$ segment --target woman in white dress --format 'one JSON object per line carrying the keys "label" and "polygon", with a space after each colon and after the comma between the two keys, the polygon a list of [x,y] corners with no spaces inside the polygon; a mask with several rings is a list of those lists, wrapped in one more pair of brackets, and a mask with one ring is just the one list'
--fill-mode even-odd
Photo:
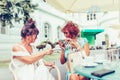
{"label": "woman in white dress", "polygon": [[35,41],[39,32],[36,26],[35,25],[35,20],[34,22],[31,18],[29,19],[28,20],[24,26],[21,31],[21,35],[22,39],[21,39],[20,43],[17,44],[13,46],[12,51],[12,60],[11,60],[14,67],[14,70],[16,73],[18,80],[54,80],[53,76],[50,73],[47,67],[45,66],[49,66],[53,67],[54,65],[54,63],[50,62],[52,63],[48,62],[43,62],[42,58],[46,55],[48,55],[52,54],[53,50],[51,49],[45,50],[36,54],[34,52],[33,46],[29,45]]}

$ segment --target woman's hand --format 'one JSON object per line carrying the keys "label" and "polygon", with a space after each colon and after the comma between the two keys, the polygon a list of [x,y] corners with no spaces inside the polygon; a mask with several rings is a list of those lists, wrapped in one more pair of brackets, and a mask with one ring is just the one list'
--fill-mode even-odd
{"label": "woman's hand", "polygon": [[58,42],[61,49],[64,50],[65,50],[65,43],[69,43],[70,40],[71,42],[71,38],[67,38],[64,40],[59,40],[59,42]]}
{"label": "woman's hand", "polygon": [[55,63],[56,62],[45,62],[46,67],[47,66],[54,67]]}
{"label": "woman's hand", "polygon": [[53,53],[53,49],[48,49],[46,50],[45,51],[46,56],[47,55],[51,55]]}
{"label": "woman's hand", "polygon": [[78,42],[76,40],[72,39],[67,39],[68,43],[73,47],[78,48],[80,46]]}
{"label": "woman's hand", "polygon": [[59,40],[58,43],[61,49],[64,50],[65,50],[65,45],[62,40]]}
{"label": "woman's hand", "polygon": [[77,40],[71,39],[69,39],[67,40],[70,45],[75,48],[79,50],[81,50],[82,49],[80,45]]}

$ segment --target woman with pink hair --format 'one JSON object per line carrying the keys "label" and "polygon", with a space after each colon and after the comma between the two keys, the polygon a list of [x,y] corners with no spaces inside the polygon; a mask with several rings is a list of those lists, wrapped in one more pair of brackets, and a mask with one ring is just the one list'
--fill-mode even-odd
{"label": "woman with pink hair", "polygon": [[[73,51],[78,51],[84,49],[86,53],[86,56],[89,56],[90,52],[89,51],[89,45],[87,40],[86,39],[82,39],[82,40],[78,38],[79,34],[80,34],[80,30],[77,24],[73,23],[72,21],[68,21],[66,25],[62,28],[62,32],[64,33],[65,39],[64,41],[59,41],[59,44],[62,50],[61,56],[60,59],[61,64],[63,64],[67,62],[68,54],[71,54],[68,52],[72,50]],[[83,76],[78,75],[80,76],[77,75],[79,74],[70,74],[68,71],[67,75],[67,79],[70,80],[85,80],[87,79]]]}

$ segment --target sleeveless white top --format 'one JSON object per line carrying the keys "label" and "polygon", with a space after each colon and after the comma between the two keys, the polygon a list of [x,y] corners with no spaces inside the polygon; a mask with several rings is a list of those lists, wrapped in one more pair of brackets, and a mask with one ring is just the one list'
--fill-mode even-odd
{"label": "sleeveless white top", "polygon": [[26,48],[20,45],[20,47],[24,49],[24,52],[20,51],[22,52],[18,51],[20,52],[13,52],[12,50],[11,54],[12,52],[12,60],[11,58],[12,63],[15,68],[14,70],[16,73],[18,80],[54,80],[53,76],[51,75],[48,69],[44,64],[42,59],[39,60],[39,61],[32,64],[27,64],[17,59],[13,58],[13,56],[31,56],[29,53]]}

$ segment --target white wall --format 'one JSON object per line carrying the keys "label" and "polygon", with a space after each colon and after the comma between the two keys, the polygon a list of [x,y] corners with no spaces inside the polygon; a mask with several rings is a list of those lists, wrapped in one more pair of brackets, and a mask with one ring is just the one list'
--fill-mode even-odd
{"label": "white wall", "polygon": [[[81,17],[80,21],[83,27],[83,29],[86,28],[91,28],[100,29],[104,29],[104,32],[100,33],[96,35],[96,39],[95,43],[97,43],[94,45],[102,45],[102,41],[106,40],[105,39],[105,34],[108,34],[109,36],[109,42],[110,46],[112,42],[113,43],[120,44],[119,37],[118,39],[119,30],[110,28],[111,25],[120,24],[119,19],[119,12],[118,11],[115,11],[111,12],[101,13],[97,13],[98,15],[98,16],[97,20],[87,21],[85,15],[87,14],[82,14],[81,13]],[[85,16],[83,17],[82,15],[83,15]]]}
{"label": "white wall", "polygon": [[12,46],[20,41],[20,37],[11,35],[4,35],[0,34],[0,61],[3,60],[9,60],[11,55]]}
{"label": "white wall", "polygon": [[[38,39],[37,39],[35,44],[38,45],[42,40],[43,42],[45,38],[44,37],[44,28],[43,26],[45,22],[46,24],[46,22],[50,24],[51,28],[50,36],[50,40],[53,42],[55,42],[55,41],[57,37],[57,28],[58,26],[62,27],[62,26],[65,22],[65,15],[63,14],[59,15],[61,14],[56,11],[56,13],[52,13],[55,12],[55,9],[51,9],[51,7],[48,12],[48,8],[46,9],[47,5],[45,5],[46,7],[41,7],[39,11],[35,11],[34,13],[30,14],[32,18],[36,21],[36,24],[40,32],[38,36]],[[20,38],[20,33],[21,29],[23,26],[23,22],[22,20],[19,24],[17,21],[17,23],[13,21],[14,25],[14,27],[12,28],[7,27],[7,34],[0,34],[0,61],[3,60],[9,60],[11,55],[11,50],[13,45],[19,42],[21,37]],[[41,6],[41,2],[39,5]],[[63,37],[62,35],[61,37]]]}
{"label": "white wall", "polygon": [[[74,21],[78,23],[81,26],[79,27],[86,28],[105,28],[105,32],[103,33],[98,34],[96,37],[97,38],[96,40],[96,44],[101,44],[101,41],[105,40],[104,39],[104,34],[108,33],[110,37],[110,42],[118,42],[118,37],[117,39],[118,34],[119,33],[115,31],[117,30],[107,30],[109,29],[109,25],[115,24],[119,23],[118,18],[119,20],[118,13],[118,12],[99,13],[97,13],[98,15],[97,14],[97,19],[92,21],[87,21],[86,18],[86,13],[80,13],[80,14],[76,16],[72,16],[70,18],[70,15],[63,13],[60,12],[56,10],[51,6],[42,2],[42,0],[33,1],[36,2],[34,3],[39,2],[39,11],[35,11],[34,13],[30,14],[35,21],[36,21],[37,27],[38,27],[40,32],[38,36],[38,38],[35,44],[37,45],[38,44],[45,39],[44,36],[44,28],[43,26],[45,22],[49,23],[51,27],[50,38],[51,41],[54,42],[58,39],[56,39],[57,37],[57,28],[58,26],[63,27],[63,25],[67,20],[71,20],[74,17],[75,17]],[[23,25],[23,22],[19,23],[14,23],[15,28],[7,28],[7,34],[4,35],[0,34],[0,59],[10,59],[10,52],[12,45],[18,42],[19,42],[20,38],[20,31]],[[62,36],[61,34],[61,39],[65,37],[63,35],[61,32]]]}
{"label": "white wall", "polygon": [[[36,21],[38,29],[39,27],[40,34],[39,32],[38,38],[36,42],[36,44],[42,42],[40,41],[44,41],[45,40],[44,33],[44,23],[46,23],[50,24],[51,29],[50,30],[50,41],[55,42],[57,39],[57,28],[58,26],[63,27],[63,25],[68,18],[68,16],[66,14],[59,11],[58,11],[48,4],[44,3],[43,2],[42,0],[39,4],[39,9],[37,12],[36,10],[34,14],[31,14],[32,18],[34,18],[35,22]],[[65,36],[62,35],[59,37],[63,38]]]}

